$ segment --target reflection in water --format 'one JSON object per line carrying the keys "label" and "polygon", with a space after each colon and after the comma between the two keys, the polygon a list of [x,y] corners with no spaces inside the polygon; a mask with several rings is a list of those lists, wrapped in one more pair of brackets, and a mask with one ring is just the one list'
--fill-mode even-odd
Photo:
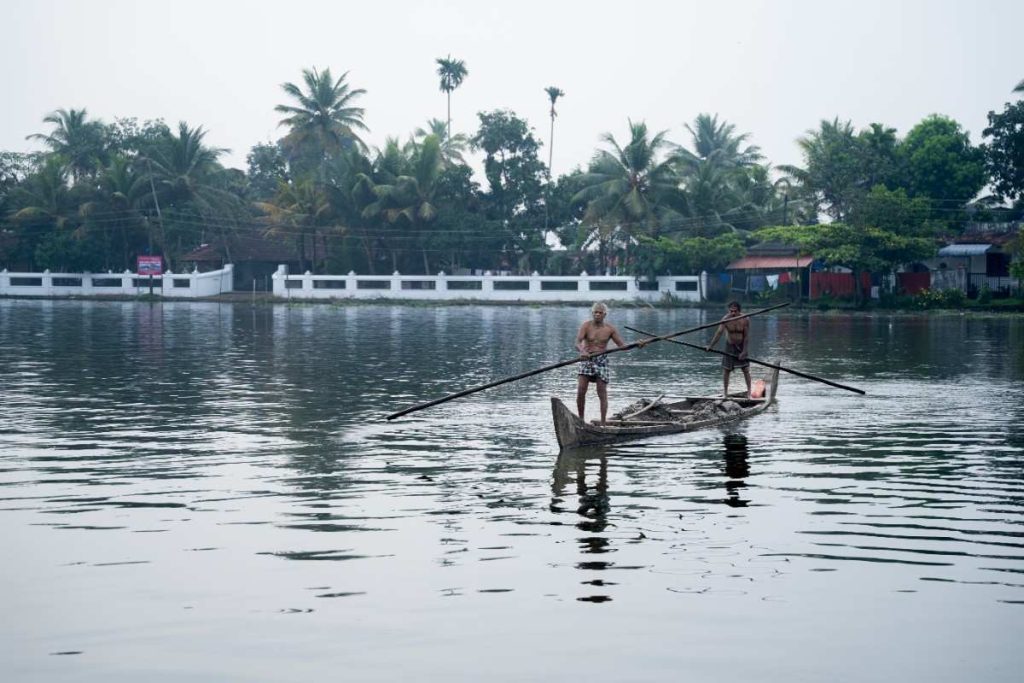
{"label": "reflection in water", "polygon": [[[568,485],[574,481],[577,498],[576,513],[579,517],[574,526],[589,534],[598,534],[605,531],[609,525],[608,518],[610,507],[608,488],[608,456],[602,448],[562,450],[558,456],[552,480],[553,495],[551,507],[552,512],[567,512],[562,506]],[[576,539],[584,555],[600,555],[616,551],[608,537],[596,535],[588,535]],[[576,564],[576,568],[586,571],[603,571],[613,567],[614,563],[605,560],[583,559]],[[606,595],[589,595],[576,599],[580,601],[597,603],[610,601],[611,597]],[[615,584],[599,579],[583,580],[584,585],[606,586]],[[594,475],[588,481],[588,468]]]}
{"label": "reflection in water", "polygon": [[723,440],[724,446],[725,473],[728,478],[725,485],[728,495],[723,502],[731,507],[746,507],[750,501],[741,497],[741,492],[748,486],[744,480],[750,473],[748,457],[747,438],[741,434],[730,434],[725,436]]}

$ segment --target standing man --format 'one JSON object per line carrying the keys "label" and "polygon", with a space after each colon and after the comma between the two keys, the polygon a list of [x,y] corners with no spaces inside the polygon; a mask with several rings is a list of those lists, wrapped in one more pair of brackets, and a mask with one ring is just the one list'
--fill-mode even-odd
{"label": "standing man", "polygon": [[729,396],[729,382],[731,371],[738,368],[742,370],[746,383],[748,398],[751,393],[751,380],[748,357],[749,332],[749,318],[744,318],[730,321],[731,319],[741,315],[741,304],[735,300],[728,303],[728,312],[723,318],[706,350],[709,351],[715,346],[724,331],[727,335],[727,342],[725,348],[726,355],[722,359],[724,391],[724,396]]}
{"label": "standing man", "polygon": [[593,381],[596,385],[596,390],[600,401],[601,424],[605,424],[608,406],[607,387],[610,380],[610,374],[607,356],[592,357],[605,351],[610,340],[615,342],[619,348],[626,345],[616,328],[605,321],[608,311],[608,306],[604,302],[593,303],[591,310],[592,319],[584,322],[581,326],[576,338],[576,348],[586,359],[579,364],[577,392],[577,405],[579,418],[584,419],[586,396],[589,384]]}

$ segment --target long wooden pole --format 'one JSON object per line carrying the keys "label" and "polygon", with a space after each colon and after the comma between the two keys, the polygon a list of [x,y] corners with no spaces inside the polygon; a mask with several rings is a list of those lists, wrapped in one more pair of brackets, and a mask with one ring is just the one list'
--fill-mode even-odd
{"label": "long wooden pole", "polygon": [[[853,392],[861,395],[865,395],[865,391],[816,376],[779,365],[747,357],[746,361],[766,367],[777,369],[794,375],[829,385],[841,389]],[[710,352],[740,360],[738,356],[730,353],[674,339],[669,339],[667,341],[703,351]],[[624,325],[624,329],[651,337],[655,337],[652,333]]]}
{"label": "long wooden pole", "polygon": [[[649,343],[671,339],[675,337],[718,326],[722,321],[715,322],[702,325],[677,332],[648,339],[587,356],[580,356],[492,382],[458,392],[390,414],[385,418],[389,421],[407,414],[427,408],[504,384],[516,381],[562,367],[597,357],[630,350]],[[735,320],[753,316],[790,305],[788,302],[731,318]]]}

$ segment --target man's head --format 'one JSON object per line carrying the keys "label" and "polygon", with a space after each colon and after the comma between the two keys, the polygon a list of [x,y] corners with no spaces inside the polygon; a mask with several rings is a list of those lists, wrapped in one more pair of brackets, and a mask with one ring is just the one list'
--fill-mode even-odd
{"label": "man's head", "polygon": [[739,314],[741,310],[741,304],[737,301],[734,300],[729,302],[727,306],[728,310],[731,314]]}
{"label": "man's head", "polygon": [[607,316],[608,310],[608,306],[602,302],[595,302],[591,308],[592,316],[595,321],[601,321]]}

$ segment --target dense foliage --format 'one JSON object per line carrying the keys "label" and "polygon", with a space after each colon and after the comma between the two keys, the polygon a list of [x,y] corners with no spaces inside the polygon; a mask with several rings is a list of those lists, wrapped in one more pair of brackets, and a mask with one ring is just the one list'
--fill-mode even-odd
{"label": "dense foliage", "polygon": [[[469,72],[464,62],[447,56],[435,63],[448,114],[374,150],[365,145],[366,112],[358,103],[366,91],[328,69],[305,69],[296,83],[282,83],[281,139],[251,147],[245,171],[226,168],[203,127],[133,119],[97,120],[84,109],[60,109],[42,118],[47,130],[30,136],[46,148],[37,154],[0,153],[0,267],[29,270],[119,270],[133,267],[137,254],[163,254],[173,268],[187,252],[210,242],[229,250],[237,237],[261,236],[288,244],[301,268],[321,272],[457,272],[470,268],[525,272],[615,272],[642,275],[720,270],[758,239],[780,240],[812,250],[818,257],[855,270],[888,269],[929,255],[939,237],[954,234],[968,213],[992,209],[975,198],[990,181],[1000,200],[1022,198],[1022,103],[1008,104],[1001,114],[990,113],[985,146],[974,147],[958,123],[941,115],[928,116],[901,138],[894,129],[875,123],[861,130],[838,118],[823,122],[799,140],[803,165],[772,168],[749,137],[716,115],[702,113],[684,127],[689,139],[683,146],[641,121],[628,121],[622,132],[604,134],[590,161],[554,178],[534,128],[515,113],[501,108],[479,113],[476,131],[451,130],[450,100]],[[543,88],[550,105],[550,148],[561,88]],[[477,183],[466,159],[472,151],[482,157],[483,179]]]}

